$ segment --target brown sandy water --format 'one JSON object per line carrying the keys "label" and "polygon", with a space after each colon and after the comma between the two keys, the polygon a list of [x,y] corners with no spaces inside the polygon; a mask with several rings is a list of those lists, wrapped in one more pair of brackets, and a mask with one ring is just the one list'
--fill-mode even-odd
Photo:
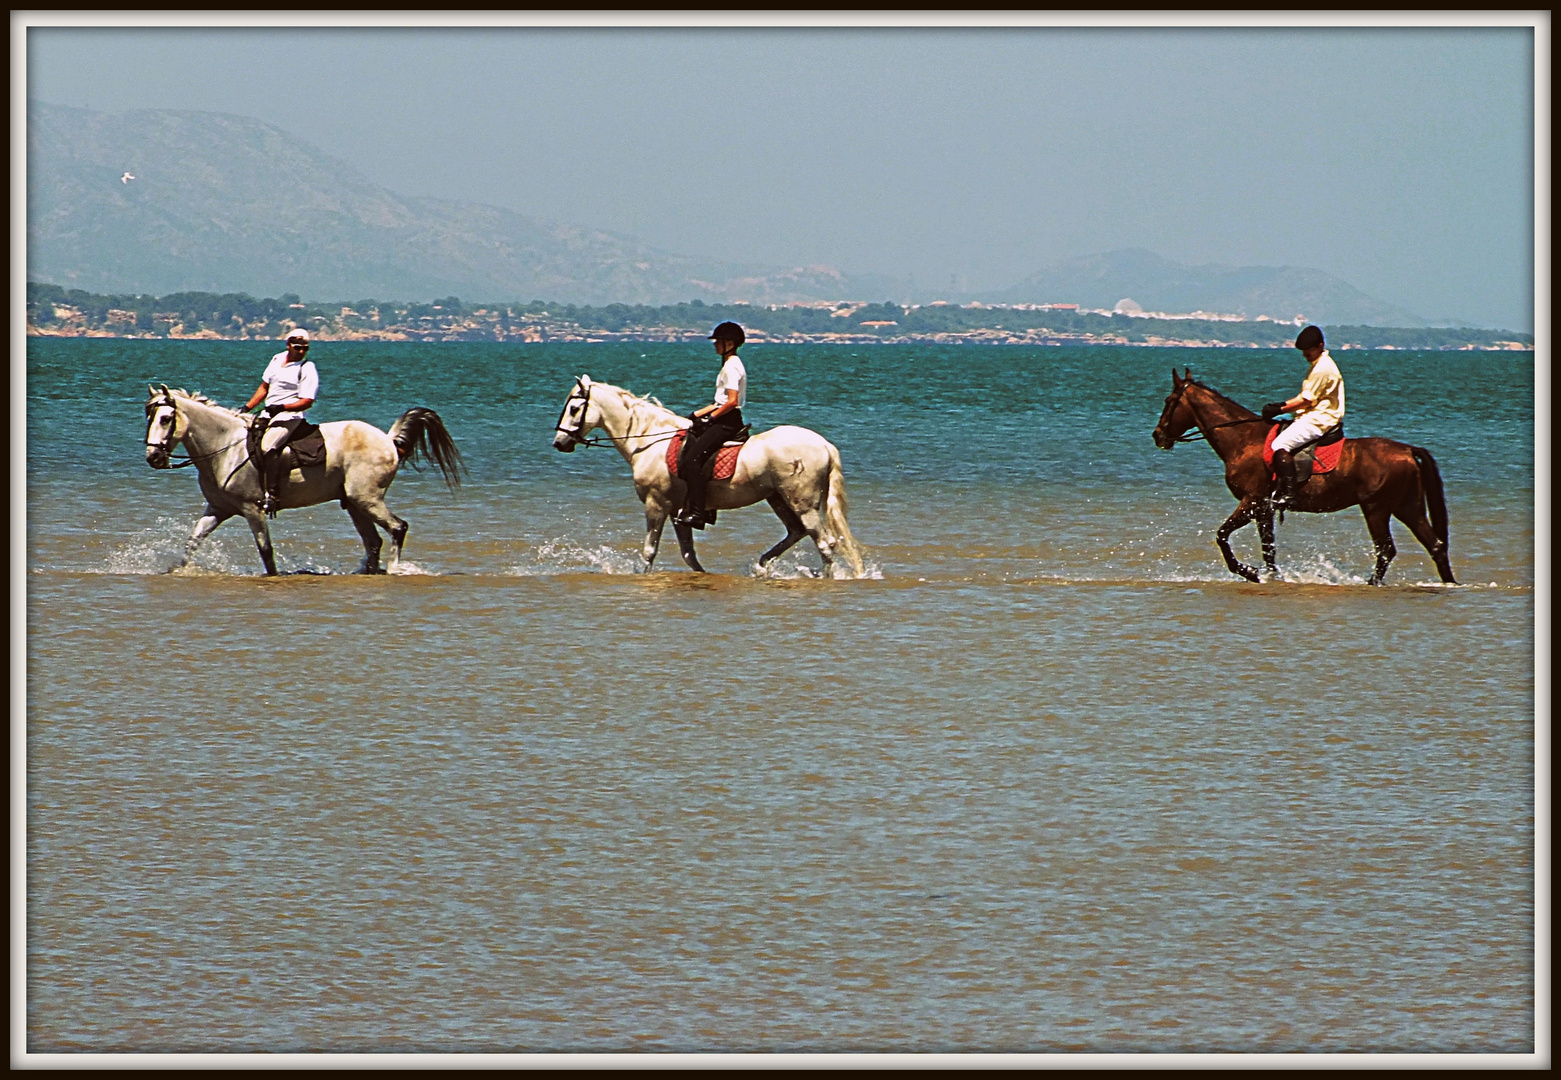
{"label": "brown sandy water", "polygon": [[[40,468],[28,475],[26,1025],[29,1051],[1533,1051],[1535,1044],[1535,623],[1532,494],[1461,462],[1453,420],[1436,445],[1449,481],[1459,588],[1435,587],[1432,564],[1404,532],[1388,588],[1364,587],[1370,551],[1358,514],[1292,519],[1279,531],[1285,581],[1250,586],[1223,572],[1209,533],[1230,507],[1206,449],[1156,456],[1148,441],[1158,396],[1121,453],[1143,474],[1136,494],[1069,478],[1008,485],[984,475],[953,490],[868,442],[846,454],[854,528],[869,550],[868,580],[817,580],[802,547],[768,578],[749,569],[780,528],[762,507],[728,516],[701,541],[708,574],[631,572],[641,520],[620,461],[530,456],[449,493],[426,475],[398,479],[391,503],[414,524],[404,574],[356,578],[357,538],[334,505],[280,516],[276,528],[284,569],[316,571],[263,580],[246,530],[225,524],[190,570],[161,575],[198,510],[192,479],[130,463],[94,483]],[[475,463],[504,460],[511,419],[448,410]],[[568,382],[535,406],[550,426]]]}

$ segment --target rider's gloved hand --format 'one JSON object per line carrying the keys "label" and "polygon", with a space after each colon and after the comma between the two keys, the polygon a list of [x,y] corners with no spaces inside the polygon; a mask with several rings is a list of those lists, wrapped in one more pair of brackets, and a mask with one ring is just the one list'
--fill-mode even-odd
{"label": "rider's gloved hand", "polygon": [[1266,421],[1272,421],[1281,413],[1285,410],[1285,402],[1271,402],[1263,406],[1261,413],[1262,419]]}

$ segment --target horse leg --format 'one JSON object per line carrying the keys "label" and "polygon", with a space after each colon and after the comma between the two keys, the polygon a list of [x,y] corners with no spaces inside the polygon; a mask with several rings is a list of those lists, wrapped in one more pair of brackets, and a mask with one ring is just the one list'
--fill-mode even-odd
{"label": "horse leg", "polygon": [[696,572],[705,572],[696,555],[693,538],[693,530],[691,526],[674,522],[674,530],[679,544],[681,555],[688,566]]}
{"label": "horse leg", "polygon": [[799,542],[808,532],[796,512],[778,495],[772,495],[767,498],[768,503],[787,529],[787,534],[783,539],[762,555],[758,561],[758,566],[763,567]]}
{"label": "horse leg", "polygon": [[365,549],[365,556],[359,572],[366,574],[379,574],[384,572],[380,564],[380,557],[382,542],[374,520],[367,514],[349,502],[343,500],[342,504],[347,511],[363,542]]}
{"label": "horse leg", "polygon": [[1453,565],[1447,557],[1447,545],[1436,538],[1436,529],[1431,528],[1431,523],[1425,517],[1425,508],[1412,503],[1409,507],[1400,507],[1391,514],[1406,524],[1436,565],[1436,573],[1441,574],[1443,584],[1452,585],[1458,584],[1453,577]]}
{"label": "horse leg", "polygon": [[363,526],[359,524],[357,514],[361,514],[373,524],[382,528],[389,534],[393,547],[391,565],[397,564],[401,559],[405,538],[409,529],[408,523],[389,510],[381,495],[375,498],[351,500],[344,498],[341,503],[349,512],[364,539],[365,546],[371,553],[374,569],[369,569],[370,556],[366,556],[364,573],[378,573],[378,555],[380,544],[376,534],[371,547]]}
{"label": "horse leg", "polygon": [[825,516],[820,509],[811,507],[795,512],[799,523],[806,535],[812,539],[820,555],[822,567],[825,576],[829,576],[833,563],[833,551],[837,538],[825,526]]}
{"label": "horse leg", "polygon": [[260,556],[263,562],[267,576],[276,576],[277,570],[267,520],[264,513],[256,507],[252,514],[246,512],[245,516],[254,536]]}
{"label": "horse leg", "polygon": [[191,536],[186,542],[184,554],[175,565],[169,568],[169,573],[186,565],[198,546],[215,528],[232,515],[232,511],[218,511],[208,503],[204,508],[203,515],[198,522]]}
{"label": "horse leg", "polygon": [[1381,585],[1391,561],[1396,556],[1396,549],[1391,534],[1390,524],[1391,516],[1390,512],[1379,506],[1362,504],[1362,512],[1373,541],[1376,557],[1375,572],[1369,580],[1370,585]]}
{"label": "horse leg", "polygon": [[645,504],[646,526],[646,536],[642,550],[644,562],[642,572],[650,572],[659,549],[660,542],[667,516],[667,509],[650,499]]}
{"label": "horse leg", "polygon": [[1393,515],[1407,526],[1432,557],[1443,583],[1456,584],[1451,568],[1447,547],[1436,535],[1435,531],[1417,498],[1408,508],[1402,507]]}
{"label": "horse leg", "polygon": [[1216,538],[1218,546],[1230,571],[1252,582],[1260,582],[1260,576],[1256,570],[1240,562],[1235,556],[1229,542],[1230,535],[1248,523],[1253,518],[1259,500],[1249,497],[1242,500],[1235,510],[1216,532]]}
{"label": "horse leg", "polygon": [[1258,529],[1264,562],[1269,573],[1277,575],[1275,530],[1272,503],[1268,500],[1264,500],[1257,506],[1255,518]]}

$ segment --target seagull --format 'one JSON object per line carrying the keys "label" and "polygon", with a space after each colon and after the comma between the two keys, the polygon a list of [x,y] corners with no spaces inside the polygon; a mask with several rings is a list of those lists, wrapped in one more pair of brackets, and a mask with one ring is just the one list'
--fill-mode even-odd
{"label": "seagull", "polygon": [[134,175],[127,171],[120,178],[122,184],[127,184],[136,178]]}

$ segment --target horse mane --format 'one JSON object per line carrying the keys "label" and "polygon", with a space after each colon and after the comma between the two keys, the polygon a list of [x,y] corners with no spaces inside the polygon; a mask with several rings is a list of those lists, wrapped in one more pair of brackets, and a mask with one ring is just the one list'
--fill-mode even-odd
{"label": "horse mane", "polygon": [[1236,407],[1254,415],[1258,415],[1255,411],[1248,408],[1232,397],[1198,379],[1189,375],[1183,379],[1184,383],[1194,385],[1228,402]]}
{"label": "horse mane", "polygon": [[235,416],[244,417],[243,411],[237,408],[226,406],[200,391],[196,390],[192,391],[181,388],[170,388],[170,393],[219,411],[226,412]]}
{"label": "horse mane", "polygon": [[657,398],[649,395],[641,396],[621,387],[603,383],[598,385],[610,386],[620,394],[627,408],[632,412],[642,406],[647,406],[668,414],[677,415]]}

